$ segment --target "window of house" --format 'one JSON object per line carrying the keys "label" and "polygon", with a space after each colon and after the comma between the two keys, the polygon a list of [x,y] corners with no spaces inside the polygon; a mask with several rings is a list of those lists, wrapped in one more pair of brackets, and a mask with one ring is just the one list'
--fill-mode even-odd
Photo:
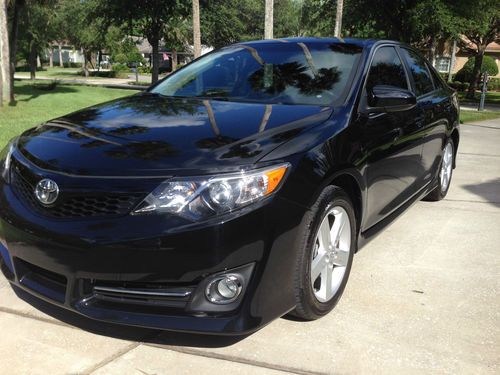
{"label": "window of house", "polygon": [[445,73],[449,72],[451,61],[452,60],[448,57],[440,57],[436,59],[435,68],[439,71],[437,72]]}

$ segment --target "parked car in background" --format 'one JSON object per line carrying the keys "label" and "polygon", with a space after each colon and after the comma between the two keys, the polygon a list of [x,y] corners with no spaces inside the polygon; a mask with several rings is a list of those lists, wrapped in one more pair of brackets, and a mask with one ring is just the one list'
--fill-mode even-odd
{"label": "parked car in background", "polygon": [[288,313],[310,321],[330,312],[343,294],[355,252],[415,202],[423,198],[436,201],[447,196],[459,143],[459,112],[456,95],[417,51],[399,42],[349,39],[292,38],[236,44],[214,51],[175,72],[145,92],[85,109],[47,122],[29,130],[12,141],[0,155],[0,260],[3,273],[12,284],[49,302],[101,321],[163,329],[218,334],[242,334],[251,332]]}

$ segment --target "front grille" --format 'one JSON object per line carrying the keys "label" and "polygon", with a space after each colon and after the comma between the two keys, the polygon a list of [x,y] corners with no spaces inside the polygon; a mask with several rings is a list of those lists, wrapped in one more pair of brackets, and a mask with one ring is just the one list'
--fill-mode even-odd
{"label": "front grille", "polygon": [[44,206],[38,202],[35,196],[35,186],[22,176],[18,169],[14,169],[12,175],[12,185],[22,200],[28,204],[38,212],[44,215],[56,218],[72,218],[95,217],[117,216],[126,215],[143,199],[145,194],[141,193],[77,193],[61,191],[58,201],[53,206]]}

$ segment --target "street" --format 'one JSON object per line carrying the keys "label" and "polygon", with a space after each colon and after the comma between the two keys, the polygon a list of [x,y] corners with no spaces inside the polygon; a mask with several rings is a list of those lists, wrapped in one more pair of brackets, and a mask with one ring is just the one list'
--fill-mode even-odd
{"label": "street", "polygon": [[253,335],[237,338],[201,336],[122,327],[98,323],[48,305],[20,292],[18,297],[2,275],[0,279],[0,374],[186,374],[190,373],[215,374],[238,372],[243,374],[304,373],[394,374],[409,373],[500,374],[500,119],[461,126],[461,140],[451,188],[447,198],[440,202],[419,202],[355,256],[351,276],[344,295],[334,311],[324,318],[314,322],[300,322],[287,318],[277,320]]}

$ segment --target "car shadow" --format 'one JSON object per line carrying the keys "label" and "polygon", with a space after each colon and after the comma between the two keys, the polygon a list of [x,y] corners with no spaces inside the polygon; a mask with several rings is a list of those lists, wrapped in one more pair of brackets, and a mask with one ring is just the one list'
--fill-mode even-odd
{"label": "car shadow", "polygon": [[168,347],[175,346],[201,348],[218,348],[230,346],[240,341],[250,335],[230,336],[225,336],[207,335],[187,333],[166,331],[143,328],[116,324],[94,320],[69,310],[53,305],[38,298],[30,294],[15,286],[11,285],[12,289],[19,298],[38,310],[61,322],[70,326],[76,327],[90,333],[122,340],[133,341]]}
{"label": "car shadow", "polygon": [[464,188],[470,192],[486,200],[490,204],[496,207],[500,208],[500,178],[492,180],[477,184],[463,185]]}

